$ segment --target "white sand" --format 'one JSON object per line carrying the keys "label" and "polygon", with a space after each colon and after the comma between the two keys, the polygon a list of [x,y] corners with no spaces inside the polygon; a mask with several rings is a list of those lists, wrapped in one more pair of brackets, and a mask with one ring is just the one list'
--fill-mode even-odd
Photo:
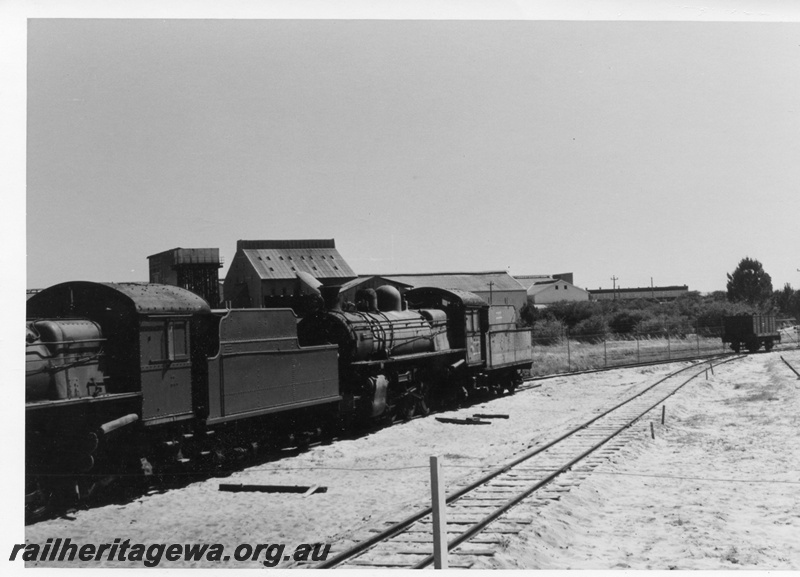
{"label": "white sand", "polygon": [[[531,529],[510,541],[507,549],[488,561],[487,566],[502,568],[681,569],[741,568],[752,569],[800,569],[800,445],[797,441],[800,383],[775,353],[754,356],[717,370],[712,379],[694,381],[669,403],[666,426],[657,425],[655,442],[645,429],[623,450],[555,504],[543,509]],[[509,420],[494,420],[490,426],[447,425],[430,418],[404,423],[358,439],[313,448],[301,454],[122,505],[112,505],[76,513],[73,520],[55,519],[26,528],[27,542],[43,544],[47,538],[68,537],[76,543],[110,543],[117,537],[136,543],[222,543],[230,555],[239,543],[286,543],[289,550],[300,543],[335,543],[343,537],[388,520],[399,520],[429,499],[428,458],[435,454],[445,457],[445,476],[452,489],[456,482],[477,477],[488,467],[505,461],[623,398],[628,392],[681,365],[621,370],[541,381],[542,387],[442,416],[463,416],[481,412],[510,414]],[[325,485],[328,493],[310,496],[219,492],[219,483]],[[259,562],[163,562],[160,567],[263,567]],[[29,563],[50,566],[142,566],[138,563],[105,562]],[[783,352],[785,358],[800,368],[800,351]]]}

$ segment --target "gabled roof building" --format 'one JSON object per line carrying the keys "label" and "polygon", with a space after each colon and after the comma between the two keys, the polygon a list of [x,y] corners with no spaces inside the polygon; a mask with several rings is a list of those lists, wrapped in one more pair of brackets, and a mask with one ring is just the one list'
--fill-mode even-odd
{"label": "gabled roof building", "polygon": [[557,301],[588,301],[590,297],[589,292],[572,284],[573,276],[571,272],[552,275],[522,275],[514,277],[526,290],[528,299],[537,307],[542,307]]}
{"label": "gabled roof building", "polygon": [[405,274],[397,275],[382,275],[382,278],[392,283],[396,283],[414,287],[433,287],[445,289],[454,289],[467,291],[477,295],[482,298],[488,303],[497,305],[504,304],[513,305],[518,312],[526,302],[525,288],[505,271],[492,271],[490,272],[470,272]]}
{"label": "gabled roof building", "polygon": [[303,240],[238,240],[236,253],[223,283],[224,301],[233,308],[290,307],[299,313],[302,308],[303,297],[316,294],[318,285],[341,285],[356,278],[356,275],[336,249],[334,239],[307,239]]}

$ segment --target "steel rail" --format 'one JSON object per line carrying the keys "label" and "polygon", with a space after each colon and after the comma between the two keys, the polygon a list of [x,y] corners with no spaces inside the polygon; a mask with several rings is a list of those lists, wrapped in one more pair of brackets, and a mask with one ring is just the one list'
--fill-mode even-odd
{"label": "steel rail", "polygon": [[[470,484],[447,496],[445,500],[445,504],[450,504],[466,494],[485,484],[492,479],[502,474],[586,428],[598,420],[617,410],[624,405],[633,401],[661,383],[683,372],[704,364],[713,362],[714,358],[710,358],[698,363],[684,367],[670,373],[636,394],[559,437],[516,458],[504,465],[492,471]],[[405,518],[382,531],[325,561],[313,568],[320,569],[333,568],[365,551],[374,545],[390,538],[403,531],[416,522],[432,513],[432,507],[428,507]],[[725,361],[734,360],[741,357],[736,356]]]}
{"label": "steel rail", "polygon": [[781,360],[787,365],[789,369],[793,371],[798,377],[799,380],[800,378],[800,373],[782,356],[780,356]]}
{"label": "steel rail", "polygon": [[[689,378],[667,395],[648,407],[643,411],[617,430],[561,467],[545,478],[531,486],[510,500],[480,521],[476,523],[447,544],[447,550],[450,551],[479,533],[495,520],[511,508],[519,503],[536,491],[552,482],[556,478],[605,445],[624,431],[628,429],[645,415],[667,399],[675,394],[686,385],[704,372],[701,371]],[[429,555],[411,567],[414,569],[422,569],[434,562],[434,555]],[[734,357],[721,362],[716,366],[736,360]],[[660,379],[659,384],[663,382],[668,378]],[[655,385],[645,390],[650,391]]]}

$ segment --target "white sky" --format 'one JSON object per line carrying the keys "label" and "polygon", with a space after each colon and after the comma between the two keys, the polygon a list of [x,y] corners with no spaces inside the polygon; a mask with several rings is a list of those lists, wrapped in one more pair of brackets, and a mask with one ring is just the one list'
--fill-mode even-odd
{"label": "white sky", "polygon": [[[741,17],[746,22],[532,21],[537,3],[500,3],[498,22],[477,2],[460,11],[443,2],[437,16],[465,14],[479,20],[298,20],[295,12],[286,19],[230,20],[30,20],[28,29],[27,136],[27,287],[36,288],[67,280],[147,280],[147,255],[176,247],[218,247],[228,263],[240,238],[335,238],[340,251],[358,273],[507,270],[514,274],[574,272],[576,284],[587,288],[610,287],[613,274],[623,287],[681,283],[700,291],[724,289],[725,277],[745,255],[761,260],[777,289],[786,282],[800,284],[795,238],[799,168],[800,24],[755,19],[793,20],[781,3],[760,3],[758,12],[734,2],[717,11],[657,2],[666,18]],[[606,18],[646,18],[649,11],[613,2]],[[556,11],[539,2],[545,18],[565,18],[581,12]]]}
{"label": "white sky", "polygon": [[[744,255],[760,259],[778,289],[787,281],[800,288],[797,228],[800,174],[800,28],[796,1],[684,1],[262,2],[20,2],[0,1],[0,153],[5,196],[2,233],[4,329],[0,343],[9,382],[21,383],[23,287],[39,288],[67,280],[147,280],[147,255],[176,247],[217,247],[230,263],[238,239],[335,238],[340,251],[358,273],[507,270],[514,274],[573,272],[579,287],[610,287],[613,274],[623,287],[682,283],[698,291],[724,290],[726,276]],[[22,406],[22,387],[13,385],[5,407]],[[19,421],[3,419],[3,437],[19,434]],[[18,486],[7,510],[21,514]],[[8,459],[22,466],[21,446]]]}

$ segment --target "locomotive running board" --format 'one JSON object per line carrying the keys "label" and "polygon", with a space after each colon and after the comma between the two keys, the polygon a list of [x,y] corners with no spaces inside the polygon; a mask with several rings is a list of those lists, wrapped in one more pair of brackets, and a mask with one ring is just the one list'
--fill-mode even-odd
{"label": "locomotive running board", "polygon": [[457,354],[462,354],[466,352],[466,349],[450,349],[446,351],[429,352],[404,355],[402,357],[398,357],[379,360],[357,361],[350,364],[353,366],[365,366],[389,364],[404,362],[426,358],[441,357]]}

